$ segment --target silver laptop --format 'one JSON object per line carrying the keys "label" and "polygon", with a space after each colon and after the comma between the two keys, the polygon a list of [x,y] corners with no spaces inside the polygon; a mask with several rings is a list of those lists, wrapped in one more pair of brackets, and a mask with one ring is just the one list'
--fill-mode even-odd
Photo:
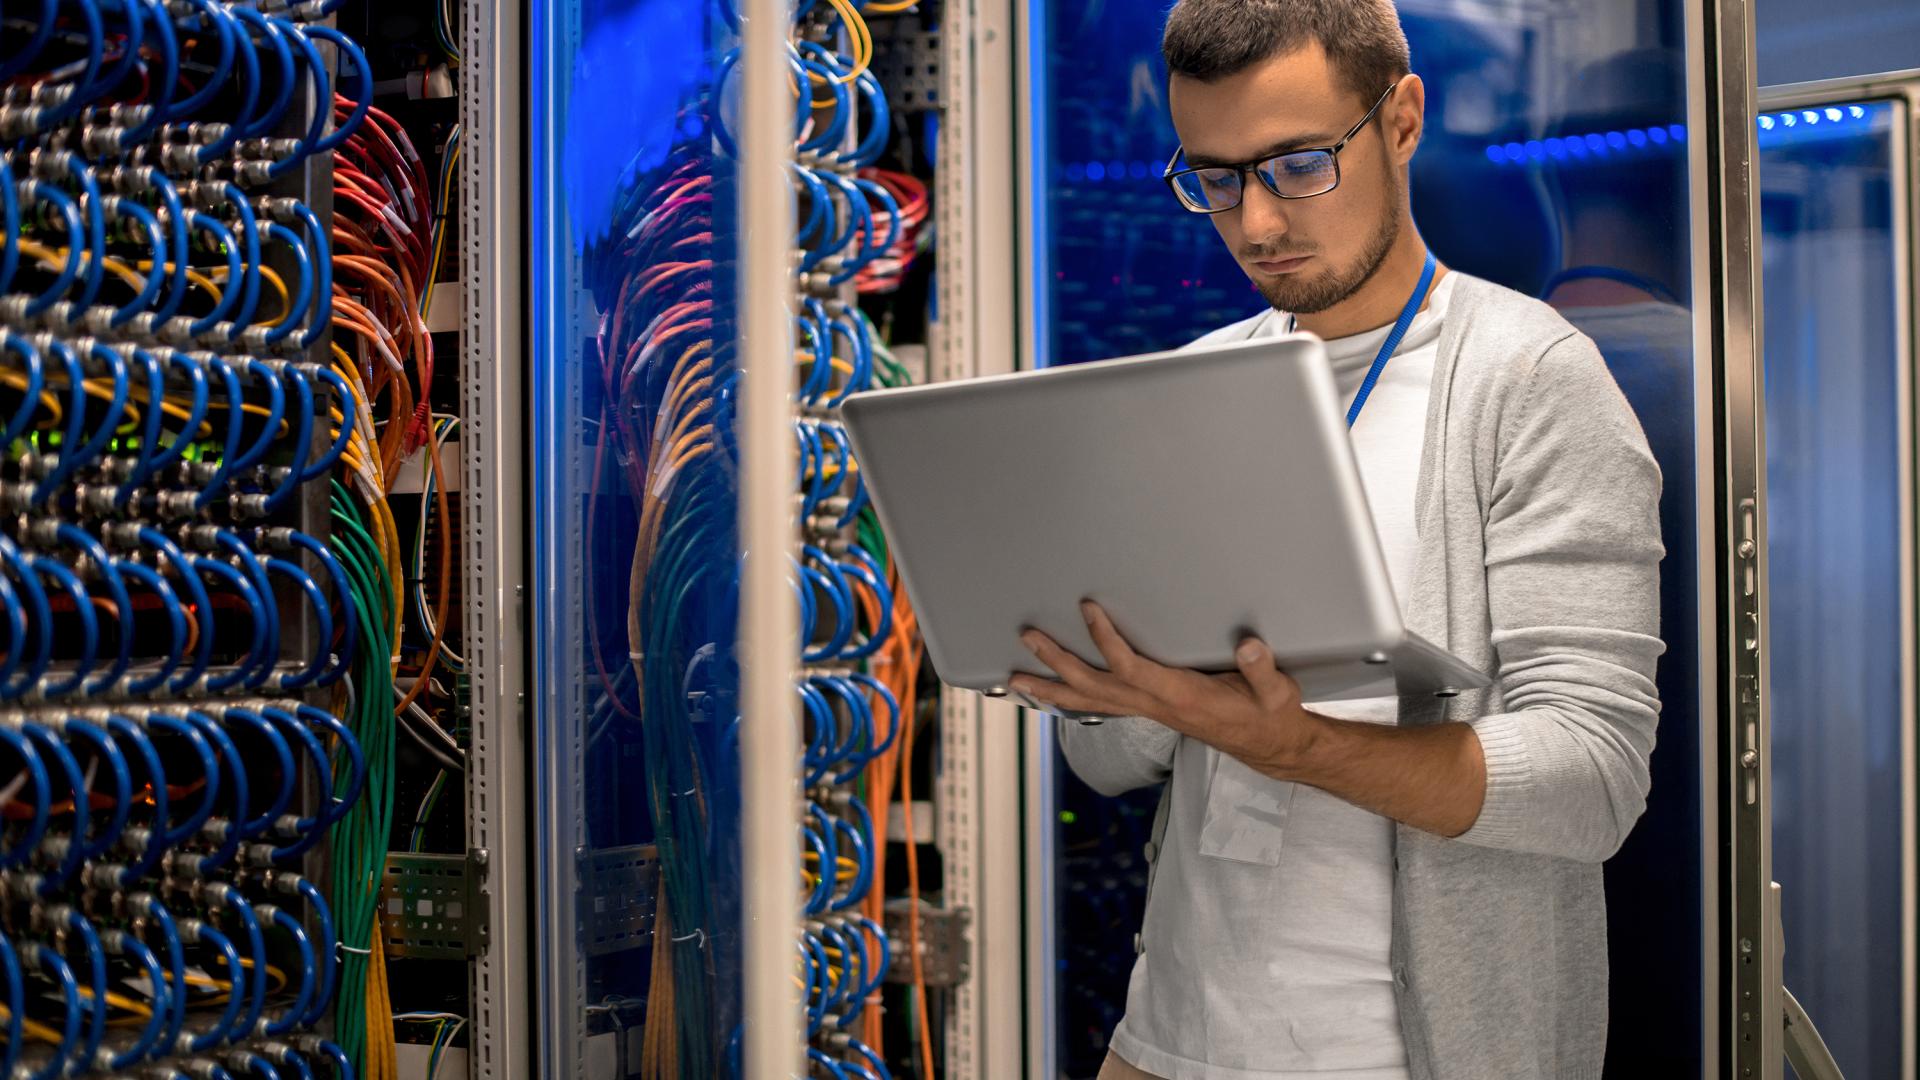
{"label": "silver laptop", "polygon": [[867,485],[915,609],[937,674],[949,684],[1001,696],[1015,672],[1051,675],[1018,640],[1024,627],[1036,627],[1096,666],[1102,663],[1078,609],[1083,597],[1100,602],[1139,653],[1166,664],[1208,671],[1233,671],[1235,648],[1246,633],[1265,639],[1310,702],[1409,692],[1449,695],[1488,684],[1485,674],[1407,631],[1383,560],[1323,345],[1300,335],[854,395],[842,410]]}

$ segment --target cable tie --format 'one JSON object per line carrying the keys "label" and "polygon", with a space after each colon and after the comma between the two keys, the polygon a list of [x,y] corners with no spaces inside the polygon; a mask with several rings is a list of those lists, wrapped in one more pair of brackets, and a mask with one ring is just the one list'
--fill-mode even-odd
{"label": "cable tie", "polygon": [[336,944],[336,951],[361,956],[371,957],[373,950],[370,948],[356,948],[341,942]]}

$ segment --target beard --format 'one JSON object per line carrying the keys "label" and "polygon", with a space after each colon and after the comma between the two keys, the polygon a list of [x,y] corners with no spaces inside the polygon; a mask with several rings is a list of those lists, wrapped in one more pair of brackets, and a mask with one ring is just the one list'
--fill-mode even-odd
{"label": "beard", "polygon": [[[1352,266],[1344,269],[1334,268],[1311,278],[1298,275],[1284,275],[1269,281],[1253,279],[1257,289],[1273,309],[1291,314],[1317,314],[1345,300],[1364,286],[1379,269],[1398,238],[1399,214],[1388,212],[1368,238],[1359,258]],[[1399,206],[1398,177],[1389,172],[1391,188],[1388,207]],[[1285,258],[1285,253],[1257,253],[1247,258]]]}

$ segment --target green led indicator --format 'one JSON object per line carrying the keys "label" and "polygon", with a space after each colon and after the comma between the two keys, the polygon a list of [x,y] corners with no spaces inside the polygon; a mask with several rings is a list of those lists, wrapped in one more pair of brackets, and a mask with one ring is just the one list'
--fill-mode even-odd
{"label": "green led indicator", "polygon": [[1060,820],[1063,824],[1070,825],[1074,824],[1077,820],[1077,814],[1072,811],[1062,811],[1059,815]]}

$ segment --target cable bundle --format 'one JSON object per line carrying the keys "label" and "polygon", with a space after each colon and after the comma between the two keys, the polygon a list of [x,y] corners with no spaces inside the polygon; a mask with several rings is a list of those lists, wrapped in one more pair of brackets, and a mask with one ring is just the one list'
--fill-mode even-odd
{"label": "cable bundle", "polygon": [[[796,241],[802,252],[796,278],[796,386],[800,552],[794,575],[804,641],[798,691],[803,719],[803,784],[809,800],[801,827],[805,922],[798,948],[807,1003],[808,1061],[811,1074],[836,1080],[892,1080],[882,1048],[881,988],[896,951],[884,928],[886,821],[895,797],[903,800],[911,904],[906,955],[914,980],[913,1027],[919,1037],[915,1072],[929,1080],[934,1072],[919,937],[917,845],[912,841],[911,775],[921,651],[914,622],[836,410],[852,393],[908,381],[854,301],[856,294],[896,290],[920,244],[929,209],[925,187],[912,177],[872,168],[886,148],[892,125],[886,95],[871,71],[872,36],[853,0],[835,0],[825,7],[799,4],[790,57],[795,88],[805,100],[796,134]],[[868,3],[868,13],[902,12],[912,5]]]}
{"label": "cable bundle", "polygon": [[364,671],[382,625],[350,551],[330,536],[312,493],[338,467],[363,468],[374,425],[347,370],[313,359],[350,309],[337,303],[330,229],[301,196],[303,167],[346,144],[365,119],[373,81],[365,56],[339,31],[313,22],[337,2],[274,8],[195,0],[40,0],[0,23],[0,210],[6,228],[0,268],[0,642],[0,1069],[12,1076],[353,1077],[354,1052],[309,1033],[353,980],[334,917],[371,889],[344,887],[336,861],[334,899],[301,873],[307,856],[340,836],[375,781],[383,735],[361,705],[379,699]]}

